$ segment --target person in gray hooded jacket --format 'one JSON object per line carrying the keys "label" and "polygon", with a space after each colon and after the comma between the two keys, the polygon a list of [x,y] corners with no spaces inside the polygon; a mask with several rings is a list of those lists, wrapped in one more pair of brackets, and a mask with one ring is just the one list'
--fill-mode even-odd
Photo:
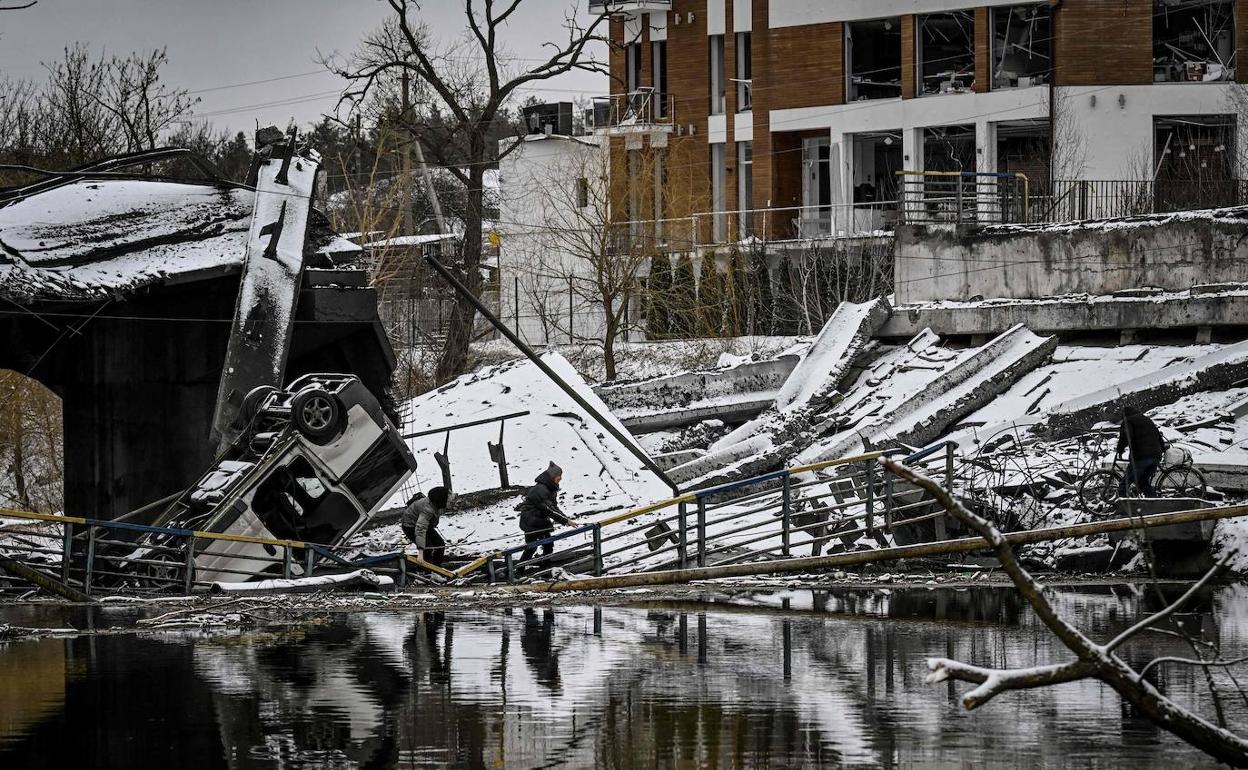
{"label": "person in gray hooded jacket", "polygon": [[436,529],[442,515],[450,505],[454,497],[451,487],[449,464],[445,456],[435,452],[435,459],[442,469],[444,485],[431,488],[427,495],[418,493],[410,499],[402,514],[400,524],[402,530],[409,540],[417,549],[417,557],[431,564],[441,567],[445,559],[445,542]]}

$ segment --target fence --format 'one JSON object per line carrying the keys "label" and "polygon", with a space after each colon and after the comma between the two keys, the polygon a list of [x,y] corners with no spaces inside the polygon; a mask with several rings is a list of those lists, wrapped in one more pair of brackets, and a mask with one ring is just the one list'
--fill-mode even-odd
{"label": "fence", "polygon": [[897,175],[901,192],[901,221],[907,224],[976,224],[981,225],[1029,221],[1028,179],[1020,174],[924,171],[898,171]]}
{"label": "fence", "polygon": [[[810,544],[814,556],[835,539],[849,546],[864,535],[877,537],[930,524],[931,539],[946,539],[947,512],[928,499],[925,492],[898,479],[877,463],[878,458],[905,450],[892,450],[788,469],[691,493],[599,521],[479,559],[454,573],[461,578],[484,572],[487,582],[512,582],[521,577],[550,578],[559,570],[596,576],[793,557],[795,547]],[[946,489],[954,484],[954,444],[942,444],[904,458],[909,465],[943,475]],[[549,555],[536,551],[548,546],[553,550]]]}
{"label": "fence", "polygon": [[673,122],[675,100],[673,96],[656,92],[651,88],[641,88],[633,92],[592,98],[592,127],[596,129],[627,129],[635,126],[648,129],[656,125],[671,126]]}
{"label": "fence", "polygon": [[235,550],[228,555],[230,566],[211,565],[211,573],[242,581],[261,575],[273,578],[312,577],[321,565],[352,569],[368,568],[394,577],[396,585],[405,585],[409,567],[449,574],[400,552],[348,560],[349,547],[173,528],[0,509],[0,516],[43,525],[44,530],[6,531],[0,554],[43,570],[90,597],[99,592],[138,594],[177,591],[190,594],[195,588],[207,588],[213,581],[199,579],[197,573],[206,568],[196,562],[221,556],[220,549]]}
{"label": "fence", "polygon": [[1103,219],[1244,205],[1248,204],[1248,180],[1223,179],[1219,180],[1057,180],[1032,190],[1030,200],[1031,221],[1043,223]]}

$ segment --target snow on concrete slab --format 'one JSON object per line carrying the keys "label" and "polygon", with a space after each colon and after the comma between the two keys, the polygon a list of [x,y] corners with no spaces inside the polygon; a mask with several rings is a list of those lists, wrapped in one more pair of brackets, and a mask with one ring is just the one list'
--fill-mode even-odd
{"label": "snow on concrete slab", "polygon": [[886,299],[876,299],[863,303],[841,303],[823,328],[811,347],[781,388],[776,400],[777,409],[783,410],[824,397],[839,388],[857,354],[861,352],[889,316],[890,309]]}
{"label": "snow on concrete slab", "polygon": [[[624,508],[670,496],[669,488],[527,359],[480,370],[407,402],[401,408],[403,434],[439,431],[408,442],[420,465],[411,482],[384,506],[401,507],[412,494],[440,483],[440,475],[432,454],[448,447],[455,490],[458,494],[497,489],[501,485],[497,467],[489,458],[487,443],[498,443],[501,430],[497,422],[449,432],[438,429],[524,411],[531,414],[507,420],[502,432],[511,485],[527,487],[552,460],[564,468],[562,501],[565,510],[574,515]],[[616,429],[628,433],[566,359],[550,352],[542,359],[586,401],[614,422]]]}
{"label": "snow on concrete slab", "polygon": [[1032,431],[1053,437],[1071,436],[1088,429],[1098,422],[1115,419],[1124,404],[1130,404],[1145,411],[1154,407],[1174,402],[1183,396],[1204,391],[1222,390],[1248,377],[1248,342],[1240,342],[1185,361],[1181,361],[1063,402],[1050,409]]}
{"label": "snow on concrete slab", "polygon": [[1116,347],[1096,346],[1059,346],[1054,352],[1051,362],[1037,368],[1020,379],[1017,384],[962,421],[964,427],[983,426],[1042,414],[1063,403],[1100,389],[1121,384],[1145,373],[1157,371],[1171,365],[1188,363],[1200,357],[1221,349],[1221,345],[1164,346],[1151,345],[1128,345]]}
{"label": "snow on concrete slab", "polygon": [[[989,402],[997,395],[1051,356],[1057,344],[1056,338],[1039,336],[1020,326],[1007,331],[980,348],[963,351],[929,377],[912,367],[899,367],[891,382],[873,384],[869,378],[859,386],[885,392],[884,403],[867,418],[856,422],[827,441],[810,447],[796,456],[797,464],[815,463],[890,444],[920,445],[932,441],[958,420]],[[845,401],[855,396],[851,390]]]}

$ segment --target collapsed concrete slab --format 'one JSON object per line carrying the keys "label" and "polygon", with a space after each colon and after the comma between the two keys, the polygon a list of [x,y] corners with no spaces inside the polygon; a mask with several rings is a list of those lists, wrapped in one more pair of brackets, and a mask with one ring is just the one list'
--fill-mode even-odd
{"label": "collapsed concrete slab", "polygon": [[1120,420],[1122,407],[1132,405],[1143,411],[1173,402],[1186,395],[1207,391],[1226,389],[1248,377],[1248,341],[1231,345],[1186,363],[1178,364],[1096,391],[1058,405],[1031,424],[1032,433],[1051,440],[1070,437],[1089,430],[1099,422]]}
{"label": "collapsed concrete slab", "polygon": [[797,464],[816,463],[888,444],[923,445],[939,437],[947,428],[983,406],[1051,356],[1059,341],[1054,337],[1041,337],[1022,326],[1015,326],[980,348],[962,357],[956,364],[929,382],[926,387],[908,396],[887,413],[881,413],[850,431],[844,431],[826,444],[811,447],[796,456]]}
{"label": "collapsed concrete slab", "polygon": [[784,355],[774,359],[745,363],[723,370],[700,372],[685,372],[637,382],[597,387],[595,391],[627,428],[635,434],[652,432],[687,426],[711,418],[732,422],[751,419],[774,404],[781,387],[798,364],[798,355]]}
{"label": "collapsed concrete slab", "polygon": [[873,345],[872,338],[888,318],[890,310],[886,299],[878,299],[863,303],[841,303],[823,328],[810,349],[789,375],[777,393],[773,406],[713,444],[707,455],[673,469],[674,479],[679,483],[699,477],[722,465],[735,463],[768,450],[777,443],[777,438],[808,427],[813,416],[826,407],[829,401],[839,399],[840,391],[864,355]]}

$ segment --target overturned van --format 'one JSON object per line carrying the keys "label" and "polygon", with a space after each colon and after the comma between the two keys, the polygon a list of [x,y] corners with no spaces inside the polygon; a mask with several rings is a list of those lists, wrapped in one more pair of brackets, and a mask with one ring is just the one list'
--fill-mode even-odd
{"label": "overturned van", "polygon": [[[415,471],[416,460],[376,399],[354,375],[313,374],[299,378],[283,391],[266,386],[251,391],[245,400],[239,418],[244,424],[239,438],[195,484],[152,523],[157,526],[240,536],[260,540],[292,540],[333,547],[358,532]],[[195,582],[240,581],[260,576],[303,574],[307,553],[300,548],[289,554],[266,542],[196,539],[193,560]],[[150,585],[184,581],[184,560],[175,561],[166,534],[150,534],[123,559]]]}

